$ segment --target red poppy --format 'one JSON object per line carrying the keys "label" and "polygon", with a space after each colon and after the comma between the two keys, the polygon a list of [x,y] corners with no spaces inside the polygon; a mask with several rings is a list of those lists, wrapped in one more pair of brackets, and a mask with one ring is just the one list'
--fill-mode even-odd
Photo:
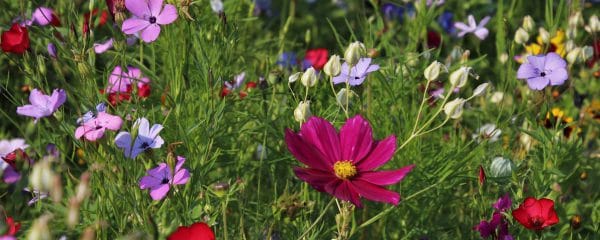
{"label": "red poppy", "polygon": [[328,50],[324,48],[316,48],[318,49],[313,49],[307,50],[305,56],[305,60],[313,67],[317,70],[321,70],[324,66],[328,60]]}
{"label": "red poppy", "polygon": [[186,226],[181,226],[169,236],[166,238],[169,240],[214,240],[215,238],[214,234],[211,228],[205,223],[201,222],[197,222],[188,227]]}
{"label": "red poppy", "polygon": [[1,42],[0,44],[3,51],[9,53],[22,54],[29,48],[30,44],[27,28],[21,26],[17,23],[14,23],[11,28],[7,31],[2,32],[1,38]]}
{"label": "red poppy", "polygon": [[15,236],[18,231],[19,230],[21,225],[20,223],[16,223],[12,217],[6,217],[5,222],[7,226],[7,232],[6,230],[5,237],[6,235],[11,236]]}
{"label": "red poppy", "polygon": [[523,203],[519,205],[519,208],[515,209],[512,213],[513,217],[527,229],[539,231],[547,227],[555,224],[559,222],[557,214],[554,208],[554,201],[549,199],[543,198],[538,200],[532,197],[527,197]]}

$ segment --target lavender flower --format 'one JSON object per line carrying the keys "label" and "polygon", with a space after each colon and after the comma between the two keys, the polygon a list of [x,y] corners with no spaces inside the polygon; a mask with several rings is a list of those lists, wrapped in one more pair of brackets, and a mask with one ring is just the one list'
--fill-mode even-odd
{"label": "lavender flower", "polygon": [[166,163],[160,163],[158,167],[151,169],[147,171],[147,175],[141,178],[139,183],[140,189],[150,189],[150,194],[153,200],[161,200],[166,196],[170,189],[170,185],[181,185],[187,183],[190,177],[190,174],[188,170],[182,167],[185,162],[185,158],[181,156],[177,156],[177,161],[173,175],[172,170]]}
{"label": "lavender flower", "polygon": [[562,85],[568,78],[568,74],[566,68],[567,64],[565,60],[561,58],[558,54],[552,52],[545,55],[527,56],[527,62],[522,64],[517,71],[517,79],[526,79],[530,89],[535,90],[540,90],[549,85]]}
{"label": "lavender flower", "polygon": [[132,144],[132,135],[128,132],[120,132],[115,138],[115,143],[117,147],[123,149],[125,156],[129,158],[134,159],[138,155],[143,152],[151,148],[160,148],[165,141],[158,135],[163,128],[163,126],[159,124],[155,124],[150,128],[148,120],[145,118],[140,118],[135,121],[134,126],[133,124],[134,129],[137,128],[137,135]]}
{"label": "lavender flower", "polygon": [[77,119],[77,124],[79,125],[83,124],[92,119],[96,118],[97,114],[106,111],[106,105],[105,103],[101,103],[96,106],[96,110],[94,111],[90,111],[86,112],[83,116]]}
{"label": "lavender flower", "polygon": [[53,114],[66,100],[66,92],[62,89],[54,89],[54,90],[51,96],[45,95],[38,89],[33,89],[30,94],[29,98],[30,104],[22,106],[17,108],[17,114],[27,116],[34,117],[36,122],[40,118],[49,116]]}
{"label": "lavender flower", "polygon": [[351,86],[355,86],[360,85],[364,82],[369,73],[379,70],[379,65],[374,65],[376,64],[371,65],[371,58],[360,58],[357,64],[349,72],[349,67],[347,63],[343,63],[340,75],[333,78],[334,84],[345,83],[348,81]]}
{"label": "lavender flower", "polygon": [[456,22],[453,26],[460,30],[458,34],[459,37],[462,37],[468,33],[472,33],[476,35],[479,39],[483,40],[488,36],[489,32],[484,26],[488,23],[491,17],[487,16],[482,19],[478,25],[475,20],[473,15],[469,15],[468,18],[468,25],[462,22]]}

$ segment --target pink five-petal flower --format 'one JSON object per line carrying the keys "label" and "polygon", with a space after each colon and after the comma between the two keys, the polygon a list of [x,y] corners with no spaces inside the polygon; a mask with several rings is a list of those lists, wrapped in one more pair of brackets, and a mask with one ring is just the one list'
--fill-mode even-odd
{"label": "pink five-petal flower", "polygon": [[151,169],[147,171],[147,175],[141,178],[139,185],[141,189],[150,189],[150,194],[153,200],[160,200],[164,198],[167,194],[170,189],[170,185],[179,185],[187,183],[190,176],[188,170],[183,168],[182,167],[185,162],[185,158],[178,155],[175,170],[175,174],[173,175],[170,167],[165,163],[160,163],[158,167]]}
{"label": "pink five-petal flower", "polygon": [[400,200],[400,194],[387,190],[384,186],[395,184],[402,180],[412,169],[415,165],[410,165],[396,170],[374,171],[392,158],[396,148],[396,138],[392,136],[380,141],[373,140],[372,130],[368,122],[359,115],[346,121],[338,133],[331,123],[322,118],[311,117],[301,128],[298,134],[288,129],[285,134],[286,143],[290,152],[301,162],[308,166],[304,168],[300,167],[293,168],[296,176],[309,184],[318,191],[326,192],[342,200],[351,202],[358,207],[362,207],[360,196],[374,201],[390,203],[396,205]]}
{"label": "pink five-petal flower", "polygon": [[176,20],[178,16],[177,11],[175,6],[170,4],[166,4],[163,9],[163,0],[125,0],[125,6],[134,16],[124,21],[122,25],[122,31],[127,34],[134,34],[141,31],[141,39],[145,42],[154,42],[158,37],[161,30],[159,25],[164,25],[169,24]]}
{"label": "pink five-petal flower", "polygon": [[38,89],[33,89],[30,94],[29,99],[31,104],[22,106],[17,108],[17,114],[27,116],[34,117],[36,121],[40,118],[49,116],[53,114],[66,100],[66,92],[62,89],[54,89],[54,90],[51,96],[45,95]]}
{"label": "pink five-petal flower", "polygon": [[91,141],[95,141],[103,137],[105,131],[108,130],[116,131],[119,130],[122,124],[122,120],[119,116],[115,116],[104,112],[99,112],[96,118],[90,120],[86,122],[82,125],[77,128],[75,132],[75,137],[78,139],[84,136],[86,140]]}

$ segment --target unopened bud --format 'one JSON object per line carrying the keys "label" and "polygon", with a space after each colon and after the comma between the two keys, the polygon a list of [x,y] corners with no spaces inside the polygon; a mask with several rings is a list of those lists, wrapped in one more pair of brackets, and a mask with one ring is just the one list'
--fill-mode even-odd
{"label": "unopened bud", "polygon": [[523,22],[522,27],[525,31],[530,32],[535,28],[535,23],[532,17],[528,15],[523,18]]}
{"label": "unopened bud", "polygon": [[351,66],[353,66],[357,64],[360,58],[362,58],[366,53],[366,49],[363,43],[357,41],[352,43],[351,43],[346,50],[344,56],[346,62]]}
{"label": "unopened bud", "polygon": [[458,98],[446,103],[446,104],[443,109],[445,113],[449,118],[456,119],[460,118],[463,112],[463,107],[466,100],[462,98]]}
{"label": "unopened bud", "polygon": [[473,92],[472,98],[473,97],[479,96],[483,94],[487,88],[489,84],[490,83],[483,83],[481,84],[477,87],[475,89]]}
{"label": "unopened bud", "polygon": [[470,71],[471,71],[471,67],[469,67],[463,66],[451,73],[449,79],[452,86],[451,89],[457,87],[459,88],[464,87],[468,79]]}
{"label": "unopened bud", "polygon": [[573,64],[580,61],[578,60],[581,60],[582,54],[582,50],[580,47],[576,47],[569,52],[568,53],[566,57],[567,62],[571,63],[569,64]]}
{"label": "unopened bud", "polygon": [[581,11],[579,11],[574,14],[570,16],[568,21],[570,28],[572,28],[583,25],[584,23],[583,17],[582,16]]}
{"label": "unopened bud", "polygon": [[49,220],[53,217],[49,214],[45,214],[34,221],[33,225],[32,225],[28,234],[27,237],[28,240],[48,240],[52,239],[52,236],[49,230],[48,225]]}
{"label": "unopened bud", "polygon": [[302,74],[301,81],[302,84],[307,87],[311,87],[317,84],[317,77],[316,70],[312,67],[310,67]]}
{"label": "unopened bud", "polygon": [[572,51],[576,46],[573,40],[568,40],[567,42],[566,40],[565,47],[565,51],[568,52]]}
{"label": "unopened bud", "polygon": [[525,29],[521,28],[520,28],[516,31],[515,35],[514,40],[517,44],[522,44],[526,43],[529,39],[529,35]]}
{"label": "unopened bud", "polygon": [[80,202],[75,198],[71,198],[69,201],[69,206],[67,218],[67,224],[71,229],[81,222],[79,220],[79,210]]}
{"label": "unopened bud", "polygon": [[539,31],[539,35],[541,39],[544,44],[548,44],[550,41],[550,34],[547,30],[542,27],[540,27],[538,31]]}
{"label": "unopened bud", "polygon": [[87,198],[90,194],[90,184],[89,186],[90,178],[90,173],[86,171],[80,177],[80,181],[77,187],[76,192],[75,199],[80,202],[81,202]]}
{"label": "unopened bud", "polygon": [[507,62],[509,58],[509,55],[505,52],[504,52],[498,57],[500,62],[503,64]]}
{"label": "unopened bud", "polygon": [[356,94],[351,90],[348,91],[346,88],[342,88],[336,95],[336,99],[338,104],[341,106],[345,106],[350,105],[351,101]]}
{"label": "unopened bud", "polygon": [[445,70],[445,65],[437,61],[433,61],[424,71],[424,74],[425,78],[429,81],[433,81],[437,79],[439,77],[440,71]]}
{"label": "unopened bud", "polygon": [[299,72],[295,73],[291,75],[290,75],[288,79],[289,83],[292,83],[298,80],[302,74],[302,72]]}
{"label": "unopened bud", "polygon": [[33,168],[30,177],[29,176],[30,183],[33,189],[36,189],[42,192],[48,192],[53,190],[54,174],[51,168],[49,158],[45,158],[33,166]]}
{"label": "unopened bud", "polygon": [[52,189],[50,193],[52,199],[55,203],[59,203],[62,199],[63,190],[62,189],[61,177],[58,175],[54,175],[53,177],[53,181],[52,186],[51,184]]}
{"label": "unopened bud", "polygon": [[600,32],[600,22],[597,16],[595,15],[594,15],[590,17],[588,25],[585,27],[586,31],[587,31],[592,34],[598,32]]}
{"label": "unopened bud", "polygon": [[312,115],[310,109],[310,101],[306,100],[308,101],[301,101],[297,107],[294,111],[294,118],[297,122],[302,123],[306,122],[308,118]]}
{"label": "unopened bud", "polygon": [[497,178],[506,178],[512,176],[512,172],[514,171],[515,167],[515,166],[510,159],[505,158],[501,157],[497,157],[493,159],[489,170],[490,176]]}
{"label": "unopened bud", "polygon": [[267,151],[266,147],[259,143],[256,149],[255,155],[255,159],[259,160],[263,160],[267,158]]}
{"label": "unopened bud", "polygon": [[329,76],[334,77],[340,74],[341,73],[341,69],[340,58],[338,55],[332,55],[324,66],[323,71]]}
{"label": "unopened bud", "polygon": [[581,53],[582,55],[582,60],[585,61],[586,61],[592,57],[594,53],[594,51],[593,47],[589,46],[584,46]]}

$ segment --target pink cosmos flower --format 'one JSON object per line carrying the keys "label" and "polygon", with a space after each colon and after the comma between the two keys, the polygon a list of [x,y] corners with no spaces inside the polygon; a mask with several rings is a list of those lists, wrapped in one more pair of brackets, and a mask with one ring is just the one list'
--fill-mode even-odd
{"label": "pink cosmos flower", "polygon": [[177,156],[177,161],[173,175],[172,170],[166,163],[160,163],[158,167],[151,169],[147,171],[147,175],[141,178],[139,183],[140,189],[150,189],[150,194],[153,200],[161,200],[166,196],[170,189],[170,185],[179,185],[186,184],[190,177],[189,171],[182,167],[185,162],[185,158],[181,156]]}
{"label": "pink cosmos flower", "polygon": [[145,42],[154,42],[158,37],[161,30],[159,25],[165,25],[174,22],[178,16],[176,7],[170,4],[166,4],[163,9],[163,0],[125,0],[125,6],[134,16],[124,21],[122,25],[122,31],[127,34],[134,34],[141,31],[141,39]]}
{"label": "pink cosmos flower", "polygon": [[75,138],[80,139],[83,135],[87,141],[95,141],[103,137],[105,131],[108,130],[116,131],[119,130],[122,124],[122,120],[119,116],[115,116],[104,112],[99,112],[96,118],[91,119],[87,121],[77,128],[75,132]]}
{"label": "pink cosmos flower", "polygon": [[40,118],[49,116],[53,114],[66,100],[66,92],[62,89],[54,89],[54,90],[51,96],[45,95],[38,89],[33,89],[30,94],[29,99],[31,104],[22,106],[17,108],[17,114],[27,116],[34,117],[36,122]]}
{"label": "pink cosmos flower", "polygon": [[360,196],[370,200],[389,203],[397,205],[400,200],[400,194],[387,190],[383,186],[399,183],[415,166],[411,165],[395,170],[374,171],[391,159],[396,149],[396,139],[393,135],[381,141],[373,140],[372,130],[368,122],[359,115],[347,120],[338,133],[331,123],[324,119],[312,116],[301,128],[298,134],[289,129],[286,130],[285,137],[289,151],[308,168],[295,167],[294,171],[297,177],[306,182],[319,191],[328,193],[342,200],[351,202],[358,207],[362,207]]}

